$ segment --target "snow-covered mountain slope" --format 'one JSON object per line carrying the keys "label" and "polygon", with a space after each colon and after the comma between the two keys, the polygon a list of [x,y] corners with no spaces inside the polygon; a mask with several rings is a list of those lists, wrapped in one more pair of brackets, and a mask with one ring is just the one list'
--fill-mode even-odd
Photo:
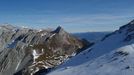
{"label": "snow-covered mountain slope", "polygon": [[49,75],[133,75],[134,73],[134,39],[134,21],[131,21],[131,22],[121,27],[120,28],[120,29],[110,34],[105,37],[98,43],[92,47],[81,53],[75,57],[65,63],[59,67],[54,71],[48,74]]}
{"label": "snow-covered mountain slope", "polygon": [[79,33],[72,33],[73,35],[80,38],[81,39],[85,39],[91,42],[97,42],[98,41],[107,34],[111,33],[112,32],[83,32]]}

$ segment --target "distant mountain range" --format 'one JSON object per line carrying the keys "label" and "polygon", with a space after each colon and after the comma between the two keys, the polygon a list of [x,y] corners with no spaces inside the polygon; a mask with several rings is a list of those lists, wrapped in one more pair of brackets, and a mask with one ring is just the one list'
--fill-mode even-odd
{"label": "distant mountain range", "polygon": [[73,35],[81,39],[85,39],[91,42],[97,42],[101,40],[99,39],[101,39],[107,34],[112,33],[110,31],[108,32],[84,32],[76,33],[72,33]]}

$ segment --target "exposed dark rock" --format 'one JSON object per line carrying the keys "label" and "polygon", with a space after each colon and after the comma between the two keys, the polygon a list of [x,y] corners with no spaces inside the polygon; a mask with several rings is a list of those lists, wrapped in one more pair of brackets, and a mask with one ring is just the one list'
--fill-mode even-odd
{"label": "exposed dark rock", "polygon": [[121,51],[119,51],[114,54],[118,55],[127,56],[129,53]]}

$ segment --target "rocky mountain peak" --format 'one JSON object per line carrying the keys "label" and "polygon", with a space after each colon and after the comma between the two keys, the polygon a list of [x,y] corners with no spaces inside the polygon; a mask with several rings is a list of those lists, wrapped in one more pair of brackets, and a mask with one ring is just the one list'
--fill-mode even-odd
{"label": "rocky mountain peak", "polygon": [[59,26],[53,31],[52,32],[54,33],[58,33],[65,32],[63,28],[60,26]]}

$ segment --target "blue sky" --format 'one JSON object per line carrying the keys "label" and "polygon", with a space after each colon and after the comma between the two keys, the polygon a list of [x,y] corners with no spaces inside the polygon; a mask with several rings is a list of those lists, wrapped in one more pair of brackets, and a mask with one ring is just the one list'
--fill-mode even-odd
{"label": "blue sky", "polygon": [[97,31],[112,31],[118,29],[120,26],[125,24],[133,19],[134,19],[134,0],[0,0],[0,24],[8,23],[11,24],[19,26],[25,26],[35,28],[55,28],[60,25],[61,26],[66,30],[69,32],[78,32]]}

